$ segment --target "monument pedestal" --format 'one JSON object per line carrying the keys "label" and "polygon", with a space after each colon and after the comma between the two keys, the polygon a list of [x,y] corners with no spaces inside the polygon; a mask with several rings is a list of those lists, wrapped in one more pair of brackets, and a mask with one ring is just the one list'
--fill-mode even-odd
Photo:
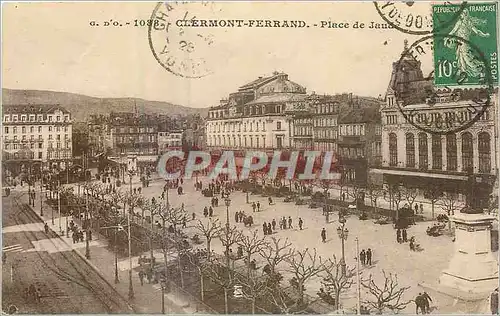
{"label": "monument pedestal", "polygon": [[491,251],[491,231],[492,223],[495,217],[483,214],[476,214],[460,213],[450,218],[455,224],[455,251],[448,268],[443,271],[439,281],[441,288],[448,289],[449,294],[465,299],[470,299],[474,297],[488,296],[494,289],[498,287],[498,263]]}

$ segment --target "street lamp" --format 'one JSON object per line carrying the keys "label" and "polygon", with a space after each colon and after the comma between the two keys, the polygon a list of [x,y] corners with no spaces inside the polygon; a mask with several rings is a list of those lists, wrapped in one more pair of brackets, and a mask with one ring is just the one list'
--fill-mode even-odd
{"label": "street lamp", "polygon": [[165,300],[164,302],[165,291],[167,286],[167,282],[165,278],[161,278],[160,282],[161,288],[161,292],[162,296],[161,303],[162,304],[161,311],[162,314],[165,314]]}
{"label": "street lamp", "polygon": [[337,228],[337,232],[339,237],[341,240],[342,248],[341,269],[342,275],[345,276],[346,274],[345,252],[345,248],[344,243],[348,236],[348,230],[345,226],[346,221],[345,217],[341,217],[339,221],[342,225]]}

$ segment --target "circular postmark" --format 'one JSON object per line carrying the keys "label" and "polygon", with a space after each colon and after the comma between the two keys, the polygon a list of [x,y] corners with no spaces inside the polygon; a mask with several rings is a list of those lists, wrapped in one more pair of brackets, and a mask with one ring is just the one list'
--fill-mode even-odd
{"label": "circular postmark", "polygon": [[[396,78],[392,83],[391,87],[394,93],[399,111],[408,123],[425,132],[432,134],[445,135],[455,133],[468,128],[478,121],[491,104],[491,95],[494,89],[490,66],[484,55],[476,45],[458,36],[447,34],[435,34],[420,38],[404,51],[395,66]],[[428,76],[424,77],[421,68],[421,63],[427,56],[435,57],[435,41],[443,41],[447,46],[455,48],[463,61],[467,60],[467,65],[455,61],[454,67],[444,66],[454,62],[447,60],[433,60],[433,69]],[[454,79],[455,83],[436,87],[434,83],[434,75],[441,76],[444,70],[449,77]],[[480,76],[479,80],[473,78],[481,84],[470,86],[466,84],[472,76]],[[475,73],[463,66],[474,66],[480,71]]]}
{"label": "circular postmark", "polygon": [[210,27],[200,27],[200,18],[204,21],[210,21],[218,18],[216,13],[220,11],[213,2],[208,2],[160,2],[156,4],[151,16],[151,22],[148,28],[148,37],[150,48],[155,58],[160,65],[168,71],[175,75],[187,78],[200,78],[213,73],[213,64],[214,54],[209,53],[216,43],[214,37],[210,32]]}
{"label": "circular postmark", "polygon": [[382,2],[374,1],[375,8],[384,21],[394,28],[402,32],[415,35],[427,35],[432,33],[436,33],[454,23],[466,6],[468,2],[463,2],[460,4],[453,4],[449,2],[442,3],[434,10],[446,10],[451,13],[445,20],[441,20],[441,15],[437,15],[433,22],[433,12],[429,13],[429,2],[409,1],[386,1]]}

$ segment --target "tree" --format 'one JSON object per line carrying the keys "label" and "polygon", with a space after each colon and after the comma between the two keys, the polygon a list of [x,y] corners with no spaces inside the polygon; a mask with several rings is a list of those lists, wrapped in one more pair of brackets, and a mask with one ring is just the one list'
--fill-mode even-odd
{"label": "tree", "polygon": [[209,220],[205,225],[202,220],[198,220],[198,222],[195,228],[198,231],[204,236],[206,240],[207,252],[207,260],[210,260],[211,252],[211,242],[212,240],[220,235],[222,228],[218,219],[213,220],[209,219]]}
{"label": "tree", "polygon": [[374,207],[375,211],[376,211],[377,205],[377,200],[384,195],[384,192],[382,187],[375,184],[369,184],[366,191],[368,196],[370,200],[371,206]]}
{"label": "tree", "polygon": [[324,270],[324,266],[321,260],[321,257],[317,255],[316,249],[311,253],[307,247],[305,250],[301,251],[294,250],[290,250],[290,255],[286,259],[287,265],[288,263],[287,271],[291,273],[294,277],[297,283],[297,289],[299,296],[298,304],[302,305],[304,302],[305,283],[311,278],[317,275]]}
{"label": "tree", "polygon": [[267,293],[267,282],[266,280],[268,276],[265,275],[264,272],[250,271],[247,276],[240,275],[242,274],[236,276],[236,281],[243,285],[243,294],[245,298],[251,301],[252,314],[255,314],[256,308],[256,300],[263,296]]}
{"label": "tree", "polygon": [[266,243],[264,239],[258,236],[258,231],[254,230],[252,236],[241,236],[237,242],[238,245],[242,247],[244,253],[246,258],[247,272],[247,278],[250,278],[251,270],[251,256],[255,254],[260,252],[264,247]]}
{"label": "tree", "polygon": [[429,200],[431,204],[431,209],[432,219],[434,219],[435,215],[435,205],[436,203],[440,198],[443,194],[443,192],[441,188],[436,185],[432,185],[427,189],[426,193],[427,197]]}
{"label": "tree", "polygon": [[348,196],[349,196],[354,199],[354,200],[357,206],[358,202],[358,201],[362,195],[363,191],[364,193],[364,188],[362,188],[359,184],[354,181],[352,186],[351,190],[347,192]]}
{"label": "tree", "polygon": [[[223,229],[221,229],[221,231],[218,237],[221,242],[221,244],[225,247],[225,251],[226,265],[229,272],[231,270],[230,261],[230,253],[229,249],[241,240],[242,236],[241,232],[234,226],[231,229],[228,225]],[[232,282],[232,275],[233,274],[229,273],[229,281]]]}
{"label": "tree", "polygon": [[[446,212],[448,216],[454,215],[455,211],[456,211],[460,210],[462,206],[460,202],[458,200],[458,196],[456,193],[448,192],[447,192],[443,195],[442,195],[438,203],[439,203],[442,209]],[[452,220],[448,219],[448,229],[451,233],[451,221]]]}
{"label": "tree", "polygon": [[401,187],[401,192],[402,196],[407,202],[411,210],[412,209],[413,211],[413,205],[417,196],[418,192],[416,188],[405,187]]}
{"label": "tree", "polygon": [[350,269],[348,268],[345,275],[342,272],[342,266],[341,261],[337,261],[337,260],[334,254],[331,259],[330,257],[325,264],[325,269],[322,270],[323,276],[323,283],[327,290],[326,293],[328,294],[333,293],[334,296],[335,308],[338,311],[340,308],[340,296],[341,292],[350,288],[354,282],[353,278],[355,274],[355,268]]}
{"label": "tree", "polygon": [[275,275],[277,266],[282,262],[287,260],[293,254],[290,250],[291,243],[286,238],[282,244],[280,239],[275,238],[277,237],[271,237],[272,242],[265,244],[263,248],[259,252],[262,258],[264,258],[269,266],[271,275]]}
{"label": "tree", "polygon": [[409,304],[413,301],[404,301],[402,298],[403,294],[411,287],[400,287],[398,283],[397,275],[390,273],[388,276],[383,270],[384,282],[383,287],[380,287],[376,284],[371,275],[368,280],[363,280],[361,283],[364,288],[367,289],[372,298],[373,299],[362,302],[367,305],[370,310],[375,310],[377,314],[382,314],[385,310],[389,310],[393,313],[396,313],[404,309]]}

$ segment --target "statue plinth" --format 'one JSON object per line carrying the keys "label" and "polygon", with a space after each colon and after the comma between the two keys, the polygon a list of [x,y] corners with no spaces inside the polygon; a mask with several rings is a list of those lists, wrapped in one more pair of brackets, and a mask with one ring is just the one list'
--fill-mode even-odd
{"label": "statue plinth", "polygon": [[449,265],[448,269],[444,270],[439,280],[440,285],[453,291],[453,296],[462,296],[460,293],[469,298],[472,294],[487,295],[493,290],[498,287],[498,263],[491,251],[491,233],[492,223],[495,217],[489,215],[473,213],[459,213],[449,219],[455,223],[455,251]]}

